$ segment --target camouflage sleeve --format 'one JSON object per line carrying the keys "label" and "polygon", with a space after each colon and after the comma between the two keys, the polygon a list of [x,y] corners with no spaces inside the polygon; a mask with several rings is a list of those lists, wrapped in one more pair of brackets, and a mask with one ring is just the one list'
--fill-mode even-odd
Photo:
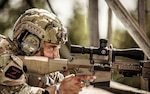
{"label": "camouflage sleeve", "polygon": [[[53,78],[53,84],[56,84],[60,82],[64,79],[64,75],[58,71],[55,72],[51,73],[50,72],[49,76],[52,80]],[[47,76],[48,76],[48,75],[47,74]],[[52,84],[52,81],[51,82]]]}
{"label": "camouflage sleeve", "polygon": [[26,85],[23,86],[18,93],[19,94],[49,94],[49,92],[48,91],[43,89],[44,88],[34,87],[30,86],[26,84]]}
{"label": "camouflage sleeve", "polygon": [[46,88],[44,87],[51,86],[60,82],[64,79],[64,75],[57,71],[58,72],[54,72],[49,74],[43,75],[35,73],[29,72],[27,73],[28,77],[27,83],[32,86]]}

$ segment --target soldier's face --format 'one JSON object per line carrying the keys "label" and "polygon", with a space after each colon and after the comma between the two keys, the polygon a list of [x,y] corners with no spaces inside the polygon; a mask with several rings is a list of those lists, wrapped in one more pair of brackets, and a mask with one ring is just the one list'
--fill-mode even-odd
{"label": "soldier's face", "polygon": [[[59,52],[59,46],[55,44],[47,43],[49,42],[44,42],[43,52],[44,56],[54,59],[52,58],[59,58],[60,57]],[[37,56],[41,55],[41,53],[40,51],[36,54],[34,55],[39,55]]]}
{"label": "soldier's face", "polygon": [[44,56],[51,58],[59,58],[59,46],[58,45],[45,42],[44,45],[44,50],[43,48],[44,52]]}

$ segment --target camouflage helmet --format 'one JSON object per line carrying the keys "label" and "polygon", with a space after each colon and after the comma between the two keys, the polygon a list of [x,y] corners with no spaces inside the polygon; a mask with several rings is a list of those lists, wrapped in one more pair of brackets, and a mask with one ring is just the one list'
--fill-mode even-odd
{"label": "camouflage helmet", "polygon": [[60,45],[60,44],[64,44],[67,40],[67,32],[63,25],[61,23],[59,19],[54,14],[43,9],[40,9],[34,8],[32,9],[26,10],[25,13],[20,16],[16,22],[14,26],[13,33],[13,40],[17,42],[19,48],[27,55],[32,55],[36,53],[42,46],[45,41],[50,43]]}

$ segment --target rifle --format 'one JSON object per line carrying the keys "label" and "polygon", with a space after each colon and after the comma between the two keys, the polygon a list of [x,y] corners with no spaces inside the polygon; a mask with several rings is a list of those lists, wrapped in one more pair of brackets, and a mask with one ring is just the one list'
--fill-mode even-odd
{"label": "rifle", "polygon": [[[29,71],[33,72],[37,72],[41,74],[46,74],[51,72],[60,71],[66,71],[71,69],[75,69],[76,75],[94,75],[98,78],[91,84],[98,85],[104,85],[108,86],[109,84],[110,79],[111,81],[112,72],[116,70],[118,71],[126,77],[138,76],[142,76],[145,78],[150,78],[150,71],[149,67],[150,67],[149,61],[144,61],[144,55],[143,51],[139,48],[121,49],[114,49],[111,47],[107,47],[107,40],[105,39],[100,39],[100,47],[85,47],[77,45],[71,45],[70,50],[71,53],[80,54],[89,54],[88,60],[87,58],[77,58],[74,56],[68,59],[50,59],[46,57],[36,56],[20,56],[24,63],[27,67]],[[115,57],[120,56],[132,59],[133,60],[127,60],[117,61]],[[92,58],[95,56],[93,55],[98,55],[99,57],[98,59]]]}
{"label": "rifle", "polygon": [[[91,64],[94,64],[94,70],[98,79],[95,81],[94,85],[101,86],[101,85],[105,86],[104,85],[108,86],[109,85],[109,81],[113,78],[111,78],[113,72],[116,71],[117,71],[125,77],[140,76],[142,75],[144,78],[148,78],[150,77],[148,71],[149,73],[148,67],[149,69],[148,61],[143,61],[144,59],[144,55],[143,51],[139,48],[121,49],[115,49],[111,47],[113,46],[107,47],[107,40],[105,39],[100,39],[100,46],[98,47],[85,47],[77,45],[71,45],[71,53],[80,54],[89,54],[89,59]],[[99,55],[98,60],[96,59],[94,59],[93,55]],[[116,57],[125,57],[125,59],[121,58],[121,60],[116,60]],[[129,59],[126,59],[127,58]]]}

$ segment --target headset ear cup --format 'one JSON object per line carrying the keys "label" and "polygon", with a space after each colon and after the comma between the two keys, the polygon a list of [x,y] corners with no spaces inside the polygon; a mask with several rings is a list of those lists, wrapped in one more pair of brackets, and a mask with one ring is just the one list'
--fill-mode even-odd
{"label": "headset ear cup", "polygon": [[36,53],[40,48],[41,46],[40,47],[41,43],[39,42],[41,42],[39,38],[35,35],[28,32],[28,34],[23,37],[25,38],[22,39],[20,44],[22,45],[20,47],[23,52],[27,55],[32,55]]}
{"label": "headset ear cup", "polygon": [[[45,33],[44,29],[43,29],[39,26],[38,25],[33,23],[29,21],[25,21],[20,23],[19,23],[17,27],[16,25],[16,27],[13,32],[14,32],[13,39],[14,40],[15,40],[20,50],[20,54],[25,55],[32,55],[36,53],[34,52],[36,52],[40,49],[41,45],[41,41],[43,41],[45,37]],[[28,36],[30,35],[33,37],[31,38],[29,40]],[[28,40],[26,40],[27,38],[28,38]]]}

